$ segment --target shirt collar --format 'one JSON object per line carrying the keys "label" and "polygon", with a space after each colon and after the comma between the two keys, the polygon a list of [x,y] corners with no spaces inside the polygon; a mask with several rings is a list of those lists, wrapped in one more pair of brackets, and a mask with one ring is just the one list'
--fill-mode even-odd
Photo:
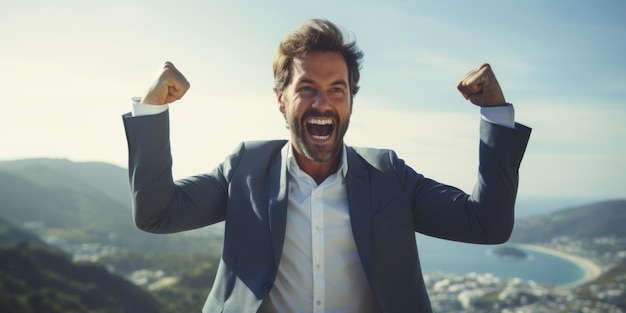
{"label": "shirt collar", "polygon": [[[293,146],[291,141],[288,141],[283,149],[282,154],[287,157],[287,167],[288,171],[295,169],[301,171],[297,163],[295,156],[295,151],[293,151]],[[340,173],[342,178],[345,178],[348,170],[347,153],[347,148],[344,142],[342,145],[342,155],[340,163],[338,169],[336,173]]]}

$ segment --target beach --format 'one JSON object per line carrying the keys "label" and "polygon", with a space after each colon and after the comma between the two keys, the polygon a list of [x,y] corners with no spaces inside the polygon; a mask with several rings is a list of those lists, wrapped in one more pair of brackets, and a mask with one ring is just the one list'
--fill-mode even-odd
{"label": "beach", "polygon": [[549,254],[565,259],[566,259],[578,265],[584,269],[585,275],[580,279],[574,282],[570,283],[566,285],[560,285],[557,287],[566,288],[570,288],[575,287],[594,280],[598,278],[602,274],[602,270],[597,264],[592,261],[585,258],[542,246],[526,244],[515,244],[518,248],[535,251],[542,253]]}

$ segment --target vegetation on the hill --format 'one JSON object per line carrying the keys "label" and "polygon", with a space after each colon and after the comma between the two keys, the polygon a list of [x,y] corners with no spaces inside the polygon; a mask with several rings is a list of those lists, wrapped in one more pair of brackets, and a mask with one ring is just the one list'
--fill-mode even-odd
{"label": "vegetation on the hill", "polygon": [[5,312],[103,312],[160,312],[160,305],[153,296],[119,276],[109,273],[105,266],[95,263],[76,263],[66,254],[57,249],[37,244],[21,243],[13,246],[0,248],[0,307],[0,311]]}

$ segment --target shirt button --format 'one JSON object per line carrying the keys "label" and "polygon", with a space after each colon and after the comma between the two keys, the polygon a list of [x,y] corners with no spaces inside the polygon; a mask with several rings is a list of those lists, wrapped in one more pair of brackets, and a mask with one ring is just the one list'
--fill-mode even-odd
{"label": "shirt button", "polygon": [[264,288],[265,291],[268,292],[271,290],[273,285],[271,284],[273,283],[266,283],[263,288]]}
{"label": "shirt button", "polygon": [[322,305],[322,301],[321,300],[317,300],[316,303],[319,307],[320,306]]}

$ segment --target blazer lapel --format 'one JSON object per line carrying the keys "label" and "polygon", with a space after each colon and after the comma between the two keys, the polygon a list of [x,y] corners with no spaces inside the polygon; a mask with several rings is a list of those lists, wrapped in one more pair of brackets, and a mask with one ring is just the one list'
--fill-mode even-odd
{"label": "blazer lapel", "polygon": [[268,207],[269,221],[269,225],[272,241],[275,265],[277,269],[281,257],[286,228],[287,206],[287,197],[288,183],[286,158],[279,152],[276,157],[272,162],[270,166],[268,175],[269,193],[269,203]]}
{"label": "blazer lapel", "polygon": [[354,150],[349,147],[347,149],[348,172],[346,176],[346,185],[350,219],[355,243],[367,278],[371,282],[372,265],[371,224],[370,192],[369,181],[369,174],[363,162]]}

